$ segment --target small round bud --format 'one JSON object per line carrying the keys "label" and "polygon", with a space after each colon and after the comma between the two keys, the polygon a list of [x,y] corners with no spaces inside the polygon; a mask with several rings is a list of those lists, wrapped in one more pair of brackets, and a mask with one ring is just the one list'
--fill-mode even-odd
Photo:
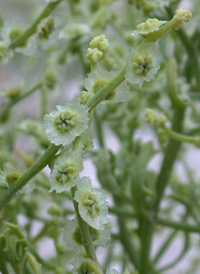
{"label": "small round bud", "polygon": [[188,10],[184,9],[178,9],[180,10],[176,10],[176,15],[179,20],[183,22],[189,22],[190,18],[192,17],[192,13]]}
{"label": "small round bud", "polygon": [[182,27],[182,23],[185,22],[189,22],[190,18],[192,17],[192,13],[188,10],[184,9],[178,9],[180,10],[176,10],[176,15],[174,17],[174,24],[173,28],[176,30],[178,30]]}
{"label": "small round bud", "polygon": [[36,38],[38,46],[43,49],[46,49],[55,44],[56,44],[58,36],[58,28],[60,24],[60,20],[57,18],[53,16],[49,16],[49,17],[43,19],[37,27]]}
{"label": "small round bud", "polygon": [[8,89],[6,89],[4,94],[7,98],[12,99],[16,98],[17,97],[21,94],[23,87],[21,86],[15,86],[17,87],[12,87]]}
{"label": "small round bud", "polygon": [[12,185],[20,178],[20,174],[16,172],[12,172],[12,173],[7,174],[6,178],[5,178],[7,183],[9,184],[7,185]]}
{"label": "small round bud", "polygon": [[43,81],[44,87],[45,87],[49,90],[51,91],[55,89],[57,84],[57,75],[55,71],[53,70],[47,70],[44,75]]}
{"label": "small round bud", "polygon": [[87,49],[86,60],[87,58],[90,62],[95,63],[102,58],[103,54],[103,52],[98,50],[97,48],[89,48]]}
{"label": "small round bud", "polygon": [[161,129],[158,130],[158,135],[160,142],[164,144],[165,143],[168,141],[168,135],[167,135],[165,130]]}
{"label": "small round bud", "polygon": [[150,1],[147,2],[147,1],[142,4],[142,9],[145,14],[149,14],[149,13],[154,11],[156,7],[156,4]]}
{"label": "small round bud", "polygon": [[94,49],[96,48],[100,51],[104,52],[109,47],[109,43],[105,36],[103,35],[99,35],[101,36],[97,36],[92,39],[90,43],[90,48]]}
{"label": "small round bud", "polygon": [[156,111],[152,109],[146,109],[145,114],[146,122],[152,124],[154,126],[162,126],[166,123],[167,119],[165,115],[163,115],[159,117],[158,116]]}
{"label": "small round bud", "polygon": [[48,209],[47,212],[48,214],[54,216],[58,216],[58,217],[62,215],[62,210],[57,204],[53,203]]}
{"label": "small round bud", "polygon": [[90,93],[86,91],[82,91],[80,94],[80,95],[79,99],[78,99],[80,103],[85,105],[88,101],[90,99],[91,95]]}

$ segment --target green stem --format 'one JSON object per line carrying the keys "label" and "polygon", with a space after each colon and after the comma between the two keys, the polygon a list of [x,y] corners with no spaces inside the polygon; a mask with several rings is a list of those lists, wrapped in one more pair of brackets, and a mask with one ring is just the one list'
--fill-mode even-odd
{"label": "green stem", "polygon": [[164,129],[168,136],[169,137],[180,142],[182,142],[191,143],[196,145],[200,145],[200,138],[198,137],[194,137],[181,134],[176,132],[172,130],[167,127],[164,127]]}
{"label": "green stem", "polygon": [[[27,182],[44,168],[50,161],[51,157],[53,157],[56,153],[59,150],[60,146],[56,146],[53,144],[51,144],[44,154],[18,179],[14,185],[10,188],[9,189],[0,200],[0,212],[2,209],[21,188],[24,187]],[[124,81],[124,77],[126,69],[126,66],[120,73],[103,88],[89,100],[87,105],[89,109],[90,113],[92,111],[94,107],[98,104],[106,97],[110,94],[110,92]],[[37,88],[41,86],[41,82],[35,86],[25,94],[20,97],[20,98],[24,98],[30,94],[31,93]],[[20,101],[18,97],[17,102]]]}
{"label": "green stem", "polygon": [[[192,39],[190,39],[184,31],[185,30],[181,29],[177,32],[177,34],[179,37],[179,38],[183,44],[188,54],[188,56],[190,60],[193,65],[193,73],[196,79],[197,84],[198,86],[198,90],[200,90],[200,76],[199,78],[200,72],[200,68],[198,54],[197,50],[192,41]],[[166,10],[169,16],[171,17],[173,14],[173,9],[170,7],[166,7]]]}
{"label": "green stem", "polygon": [[125,250],[129,257],[131,262],[132,262],[136,269],[139,269],[139,260],[138,255],[135,250],[133,244],[132,246],[131,240],[130,242],[131,236],[130,237],[129,232],[126,227],[126,225],[124,221],[124,218],[120,217],[118,217],[118,221],[120,232],[120,236],[121,242]]}
{"label": "green stem", "polygon": [[13,186],[9,188],[9,190],[5,193],[4,194],[2,198],[1,196],[0,203],[0,212],[6,204],[11,200],[18,191],[19,190],[25,186],[28,181],[32,178],[44,168],[50,161],[52,157],[56,154],[60,147],[61,146],[56,146],[53,144],[51,144],[42,156],[25,172],[16,182]]}
{"label": "green stem", "polygon": [[64,1],[62,0],[58,0],[53,2],[48,3],[44,9],[38,17],[28,29],[24,32],[9,45],[9,48],[13,49],[23,44],[29,37],[35,33],[38,25],[41,21],[42,19],[47,18],[60,2]]}
{"label": "green stem", "polygon": [[158,219],[157,223],[164,226],[175,229],[184,231],[185,232],[196,233],[200,233],[200,228],[198,226],[190,225],[181,221],[179,222],[172,221],[163,219]]}
{"label": "green stem", "polygon": [[[152,239],[159,209],[160,204],[162,200],[167,184],[171,174],[171,172],[175,162],[180,148],[181,142],[176,141],[171,139],[166,149],[163,162],[161,168],[160,172],[157,178],[156,185],[156,192],[157,190],[155,205],[154,203],[154,208],[151,215],[151,219],[147,218],[143,221],[142,226],[142,230],[141,234],[142,234],[141,269],[141,273],[144,274],[148,273],[149,265],[149,257]],[[182,109],[175,108],[174,112],[174,116],[172,126],[172,130],[179,132],[182,132],[184,116],[184,110]]]}
{"label": "green stem", "polygon": [[[188,224],[182,221],[178,222],[164,219],[160,218],[157,219],[157,224],[163,226],[175,229],[180,230],[187,232],[194,233],[200,233],[200,227]],[[118,216],[120,216],[126,218],[136,218],[136,214],[135,214],[131,212],[127,212],[127,210],[123,210],[116,208],[109,208],[109,213],[115,214]]]}
{"label": "green stem", "polygon": [[72,189],[71,187],[71,192],[73,199],[73,203],[77,219],[81,233],[83,242],[85,248],[86,254],[87,252],[88,258],[89,258],[94,261],[98,263],[98,262],[94,248],[93,244],[89,230],[88,224],[82,219],[79,213],[78,204],[74,199],[75,193],[77,189],[78,188],[74,187]]}
{"label": "green stem", "polygon": [[0,120],[4,118],[8,112],[11,107],[16,104],[20,101],[27,97],[40,88],[42,85],[41,81],[39,81],[39,82],[28,90],[24,92],[22,93],[24,94],[22,94],[16,98],[12,100],[11,100],[1,108],[0,113]]}
{"label": "green stem", "polygon": [[29,244],[28,246],[28,250],[32,253],[39,263],[46,268],[50,270],[54,270],[55,271],[57,267],[56,268],[55,264],[50,263],[41,258],[32,246]]}
{"label": "green stem", "polygon": [[184,108],[188,105],[178,96],[177,77],[177,68],[176,63],[174,59],[171,59],[168,64],[167,67],[166,74],[167,78],[166,89],[167,91],[173,106],[176,107],[180,108]]}
{"label": "green stem", "polygon": [[171,243],[174,239],[177,234],[177,230],[176,230],[172,232],[166,240],[158,251],[153,261],[154,264],[157,264],[165,253],[168,248],[169,247]]}
{"label": "green stem", "polygon": [[104,148],[104,142],[102,125],[101,120],[96,112],[95,110],[94,113],[94,117],[96,130],[98,142],[99,142],[99,146],[102,148]]}
{"label": "green stem", "polygon": [[[157,190],[157,199],[155,203],[155,215],[157,215],[160,203],[164,194],[165,189],[167,185],[173,166],[180,148],[181,143],[175,140],[171,139],[166,149],[161,169],[156,182]],[[182,132],[183,126],[184,114],[184,110],[180,109],[176,109],[175,108],[173,121],[172,125],[172,129],[173,131]]]}
{"label": "green stem", "polygon": [[189,250],[190,244],[190,239],[188,234],[186,232],[185,239],[185,243],[181,252],[179,256],[176,258],[175,259],[173,262],[159,269],[159,271],[163,272],[162,273],[167,270],[171,268],[180,262],[181,260],[186,254]]}

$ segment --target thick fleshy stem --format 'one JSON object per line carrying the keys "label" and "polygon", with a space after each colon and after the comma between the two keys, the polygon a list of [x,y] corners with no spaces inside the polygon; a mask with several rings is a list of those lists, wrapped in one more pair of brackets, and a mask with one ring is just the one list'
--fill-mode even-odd
{"label": "thick fleshy stem", "polygon": [[9,45],[9,48],[13,49],[19,46],[24,43],[27,39],[35,33],[38,25],[41,21],[43,19],[49,16],[54,9],[56,8],[58,4],[62,2],[64,0],[59,0],[52,2],[48,3],[44,9],[38,17],[28,29],[24,32]]}

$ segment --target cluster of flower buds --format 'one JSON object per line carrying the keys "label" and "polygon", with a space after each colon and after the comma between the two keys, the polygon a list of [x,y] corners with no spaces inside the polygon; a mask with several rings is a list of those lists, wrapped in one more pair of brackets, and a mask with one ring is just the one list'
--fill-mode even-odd
{"label": "cluster of flower buds", "polygon": [[146,109],[145,116],[147,124],[148,123],[149,123],[154,126],[161,127],[166,123],[167,119],[165,115],[158,116],[156,111],[152,109]]}
{"label": "cluster of flower buds", "polygon": [[90,45],[89,49],[88,47],[86,58],[92,63],[95,63],[102,58],[103,54],[107,49],[109,46],[109,45],[108,41],[104,35],[100,35],[100,36],[95,37],[91,40]]}

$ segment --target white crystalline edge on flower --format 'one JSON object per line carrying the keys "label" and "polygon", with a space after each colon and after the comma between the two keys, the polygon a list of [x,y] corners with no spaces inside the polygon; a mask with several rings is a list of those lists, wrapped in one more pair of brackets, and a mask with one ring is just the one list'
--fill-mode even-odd
{"label": "white crystalline edge on flower", "polygon": [[[108,82],[115,78],[117,76],[118,72],[111,71],[111,72],[104,70],[97,71],[95,70],[88,74],[88,76],[85,80],[84,82],[84,86],[88,91],[89,92],[93,93],[94,86],[95,82],[102,79],[103,81],[104,79]],[[109,100],[102,101],[102,103],[111,102],[116,102],[114,103],[121,102],[125,102],[127,99],[128,94],[129,90],[129,85],[128,87],[127,83],[123,82],[123,83],[119,85],[116,89],[116,93],[115,97],[110,100]]]}
{"label": "white crystalline edge on flower", "polygon": [[25,28],[25,25],[20,22],[17,22],[13,20],[9,20],[11,21],[5,21],[2,28],[0,35],[3,41],[8,45],[12,42],[9,36],[11,30],[14,29],[21,29],[23,32]]}
{"label": "white crystalline edge on flower", "polygon": [[[139,47],[134,49],[133,48],[129,57],[128,68],[127,66],[126,74],[125,76],[127,81],[133,84],[139,84],[140,88],[141,88],[145,80],[147,83],[153,79],[160,68],[160,64],[162,60],[162,58],[157,44],[153,43],[144,43],[146,44],[139,45]],[[153,63],[154,67],[148,72],[146,76],[140,76],[134,73],[132,68],[133,64],[132,64],[134,56],[141,52],[142,53],[143,49],[145,53],[146,52],[150,53],[152,56]]]}
{"label": "white crystalline edge on flower", "polygon": [[124,81],[123,83],[119,85],[116,89],[116,93],[115,97],[111,100],[109,100],[109,101],[117,103],[118,102],[126,102],[129,94],[129,88],[128,84]]}
{"label": "white crystalline edge on flower", "polygon": [[76,178],[77,176],[75,176],[75,178],[66,184],[63,184],[57,181],[56,178],[59,172],[57,170],[64,162],[68,160],[72,160],[76,165],[77,171],[77,175],[83,170],[83,162],[81,157],[79,153],[77,152],[76,152],[72,154],[68,152],[64,153],[56,159],[54,168],[51,173],[50,178],[50,182],[51,188],[49,192],[51,192],[55,190],[58,193],[60,193],[76,185]]}
{"label": "white crystalline edge on flower", "polygon": [[91,31],[90,27],[86,24],[80,23],[73,23],[71,24],[60,31],[59,36],[60,39],[71,39],[76,37],[79,36],[85,35],[91,32]]}
{"label": "white crystalline edge on flower", "polygon": [[75,219],[71,219],[73,220],[68,220],[64,228],[63,234],[63,238],[66,244],[67,244],[67,248],[72,250],[76,253],[82,253],[84,251],[84,247],[83,245],[79,245],[75,240],[74,241],[73,234],[75,230],[78,226],[77,220]]}
{"label": "white crystalline edge on flower", "polygon": [[112,80],[112,76],[113,74],[105,70],[98,70],[100,71],[95,70],[95,71],[90,72],[84,82],[84,86],[88,91],[89,92],[93,92],[93,88],[96,81],[98,80],[105,79],[107,81],[108,81]]}
{"label": "white crystalline edge on flower", "polygon": [[[37,27],[36,38],[37,44],[39,48],[44,50],[49,48],[50,47],[57,44],[57,41],[59,33],[58,29],[61,24],[61,20],[57,17],[51,16],[48,17],[43,19]],[[51,34],[50,32],[48,39],[40,39],[38,35],[41,29],[41,28],[45,26],[49,19],[53,19],[52,18],[54,19],[54,28],[55,28]]]}
{"label": "white crystalline edge on flower", "polygon": [[[9,21],[10,22],[5,22],[3,27],[2,29],[1,36],[4,42],[7,46],[12,42],[10,38],[9,39],[9,34],[12,29],[18,29],[18,28],[24,31],[25,27],[21,22]],[[27,41],[27,45],[23,47],[19,47],[15,48],[15,51],[23,54],[29,56],[36,52],[37,48],[36,39],[35,35],[32,35]]]}
{"label": "white crystalline edge on flower", "polygon": [[74,258],[73,262],[72,263],[72,264],[74,268],[72,269],[72,273],[77,274],[77,269],[79,269],[79,268],[83,262],[87,262],[98,270],[99,271],[94,273],[97,274],[103,274],[103,272],[101,268],[97,263],[92,260],[88,258],[87,259],[80,256],[81,255],[76,255]]}
{"label": "white crystalline edge on flower", "polygon": [[[107,217],[108,212],[107,203],[103,194],[99,191],[95,189],[92,189],[90,179],[87,177],[82,177],[84,178],[80,178],[77,182],[77,188],[78,188],[75,194],[75,198],[74,198],[78,203],[79,211],[82,218],[92,227],[98,230],[101,229],[99,230],[103,229],[104,225],[109,221]],[[87,189],[88,189],[92,192],[97,194],[97,201],[99,202],[100,212],[95,218],[95,219],[91,217],[88,213],[87,207],[83,206],[81,201],[82,193],[82,192]]]}
{"label": "white crystalline edge on flower", "polygon": [[[53,111],[49,114],[44,115],[44,119],[43,128],[44,128],[49,140],[56,145],[61,145],[65,146],[71,144],[77,136],[79,136],[87,129],[88,125],[89,118],[88,117],[88,110],[86,106],[79,103],[80,102],[74,101],[70,101],[72,102],[67,102],[65,106],[57,106],[57,111]],[[78,125],[73,128],[67,132],[62,133],[58,130],[54,124],[54,119],[56,118],[60,111],[64,110],[68,110],[67,109],[78,112],[79,118]]]}
{"label": "white crystalline edge on flower", "polygon": [[36,51],[38,47],[36,40],[36,35],[32,35],[27,41],[27,45],[23,47],[17,47],[16,46],[15,51],[23,54],[27,56],[29,56],[33,55]]}
{"label": "white crystalline edge on flower", "polygon": [[50,178],[50,183],[51,187],[49,191],[49,192],[53,192],[55,189],[56,193],[60,193],[66,190],[67,190],[72,187],[75,186],[76,180],[76,178],[73,179],[75,180],[70,180],[72,181],[67,184],[65,184],[57,182],[56,177],[59,173],[57,170],[57,168],[60,166],[55,166],[51,173]]}
{"label": "white crystalline edge on flower", "polygon": [[[66,244],[69,245],[66,247],[75,251],[75,253],[82,253],[84,250],[84,246],[77,243],[73,238],[73,234],[75,230],[75,229],[79,227],[78,224],[76,217],[75,219],[69,220],[67,222],[64,228],[63,234],[63,238]],[[98,239],[92,242],[96,246],[106,246],[109,240],[110,240],[111,228],[111,224],[109,223],[105,225],[103,230],[98,230],[98,231],[100,234]]]}
{"label": "white crystalline edge on flower", "polygon": [[98,230],[100,234],[99,239],[98,239],[94,241],[93,242],[94,245],[99,246],[106,246],[108,243],[110,239],[111,231],[111,223],[109,222],[105,224],[103,228],[104,229]]}

